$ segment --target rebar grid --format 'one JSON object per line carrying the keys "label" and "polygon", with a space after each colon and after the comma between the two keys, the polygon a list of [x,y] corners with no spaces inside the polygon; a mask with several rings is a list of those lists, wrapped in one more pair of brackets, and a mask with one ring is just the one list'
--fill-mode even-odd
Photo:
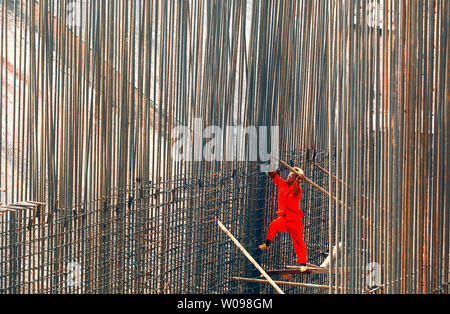
{"label": "rebar grid", "polygon": [[[330,202],[330,246],[343,242],[343,249],[338,253],[334,276],[330,279],[330,290],[355,292],[364,291],[391,293],[449,293],[449,195],[448,123],[449,119],[448,92],[448,31],[449,1],[416,1],[412,2],[394,1],[369,2],[365,1],[324,2],[329,14],[329,23],[326,28],[329,51],[327,81],[329,116],[329,147],[336,147],[335,166],[330,165],[328,170],[336,177],[331,192],[343,201],[343,205]],[[365,278],[379,273],[378,283],[367,286]]]}
{"label": "rebar grid", "polygon": [[[256,250],[275,212],[276,193],[272,184],[259,170],[259,162],[217,161],[174,162],[171,152],[173,127],[185,124],[193,130],[195,118],[201,118],[204,127],[236,125],[249,126],[279,126],[281,159],[305,169],[308,177],[332,193],[329,199],[305,184],[302,203],[310,263],[318,264],[341,242],[335,262],[330,264],[329,275],[295,275],[296,282],[329,284],[329,292],[412,293],[448,293],[450,267],[449,263],[448,68],[448,0],[391,1],[385,0],[288,1],[214,0],[195,1],[125,0],[106,1],[0,0],[0,189],[0,291],[4,293],[25,292],[74,293],[166,293],[189,292],[202,293],[273,292],[270,287],[257,283],[238,283],[230,279],[234,276],[257,277],[258,273],[217,229],[216,220],[220,219],[266,269],[292,265],[294,257],[289,236],[279,236],[267,256]],[[315,288],[293,288],[286,292],[319,293]],[[21,204],[25,201],[42,202],[46,205]],[[331,200],[334,195],[342,201],[342,205]]]}
{"label": "rebar grid", "polygon": [[[217,219],[221,219],[231,226],[231,230],[248,246],[249,250],[268,267],[285,265],[294,258],[289,238],[283,237],[278,240],[273,252],[266,257],[259,256],[255,243],[264,237],[264,230],[254,228],[272,216],[273,204],[266,208],[242,205],[251,197],[253,202],[264,204],[264,195],[257,192],[261,185],[249,182],[249,178],[256,176],[265,186],[269,186],[269,179],[258,171],[256,166],[252,173],[246,164],[241,169],[213,174],[207,177],[195,178],[180,177],[164,186],[135,186],[111,195],[128,199],[126,204],[109,207],[103,202],[90,202],[85,206],[58,210],[52,217],[50,212],[41,206],[6,214],[0,218],[1,253],[0,266],[0,292],[5,293],[203,293],[259,292],[264,286],[244,287],[231,279],[232,275],[254,273],[253,268],[226,239],[222,237],[216,227]],[[322,241],[314,241],[315,246],[327,247],[326,229],[315,230],[317,223],[311,217],[305,224],[307,240],[320,235]],[[323,251],[311,252],[311,261],[322,260]],[[314,203],[313,199],[305,195],[305,203]],[[326,213],[328,207],[322,206],[321,211],[313,210]],[[262,216],[264,221],[255,221],[256,216]],[[320,283],[325,281],[323,274]],[[309,212],[306,204],[304,211]]]}

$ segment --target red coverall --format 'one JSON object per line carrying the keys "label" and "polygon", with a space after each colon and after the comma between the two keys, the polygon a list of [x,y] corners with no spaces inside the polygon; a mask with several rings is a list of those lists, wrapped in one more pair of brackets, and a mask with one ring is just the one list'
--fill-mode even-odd
{"label": "red coverall", "polygon": [[302,224],[303,213],[299,207],[299,203],[302,197],[302,191],[301,186],[299,195],[294,195],[293,190],[293,185],[288,186],[287,182],[278,175],[276,175],[273,180],[278,189],[278,213],[279,217],[272,222],[269,227],[267,236],[266,238],[272,242],[276,234],[280,232],[289,232],[293,241],[294,247],[297,257],[297,262],[304,264],[307,264],[307,250],[303,235],[303,222]]}

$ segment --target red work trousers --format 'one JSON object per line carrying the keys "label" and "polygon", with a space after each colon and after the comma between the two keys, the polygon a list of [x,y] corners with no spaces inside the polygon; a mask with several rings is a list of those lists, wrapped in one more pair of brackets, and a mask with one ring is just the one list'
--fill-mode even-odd
{"label": "red work trousers", "polygon": [[274,237],[277,233],[285,232],[289,232],[293,241],[294,247],[297,257],[297,262],[307,264],[307,250],[306,245],[304,241],[303,234],[303,225],[301,220],[287,220],[285,216],[281,216],[273,221],[270,225],[268,231],[266,238],[273,243]]}

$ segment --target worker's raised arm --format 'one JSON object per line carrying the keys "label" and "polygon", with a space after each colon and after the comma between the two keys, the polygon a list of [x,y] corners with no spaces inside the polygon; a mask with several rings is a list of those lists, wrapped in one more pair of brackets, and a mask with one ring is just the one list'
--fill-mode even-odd
{"label": "worker's raised arm", "polygon": [[279,188],[280,186],[284,181],[278,174],[277,172],[269,172],[268,174],[269,176],[277,187]]}

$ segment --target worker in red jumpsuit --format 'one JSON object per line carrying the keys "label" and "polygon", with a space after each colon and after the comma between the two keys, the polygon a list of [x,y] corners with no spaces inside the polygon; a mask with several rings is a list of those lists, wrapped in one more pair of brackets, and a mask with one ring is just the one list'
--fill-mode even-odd
{"label": "worker in red jumpsuit", "polygon": [[299,168],[294,168],[299,174],[292,172],[288,175],[287,180],[283,180],[276,172],[271,172],[268,174],[278,188],[278,211],[277,213],[279,217],[272,222],[269,227],[265,243],[258,247],[262,250],[268,250],[276,234],[282,232],[289,232],[293,241],[294,247],[297,257],[297,262],[300,263],[300,269],[302,272],[307,271],[307,250],[303,235],[303,222],[302,224],[303,212],[299,207],[299,203],[302,197],[302,189],[300,186],[300,182],[305,178],[303,171]]}

